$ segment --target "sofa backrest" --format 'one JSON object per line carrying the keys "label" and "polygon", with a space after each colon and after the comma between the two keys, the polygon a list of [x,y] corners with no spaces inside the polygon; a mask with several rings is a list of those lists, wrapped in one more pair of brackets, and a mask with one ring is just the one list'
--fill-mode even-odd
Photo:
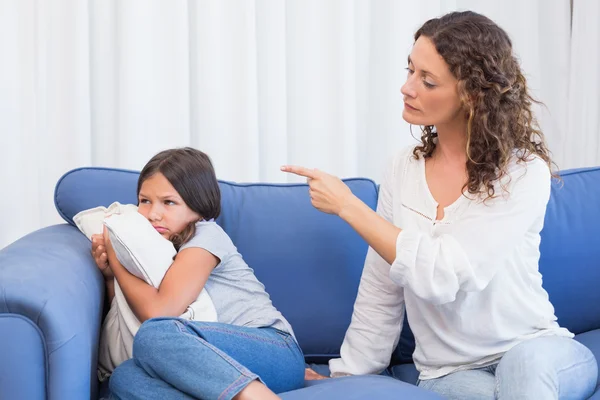
{"label": "sofa backrest", "polygon": [[561,173],[562,182],[553,181],[551,197],[547,210],[540,248],[540,271],[543,277],[543,286],[548,292],[560,324],[575,333],[580,333],[600,328],[600,167],[565,171]]}
{"label": "sofa backrest", "polygon": [[[275,305],[291,323],[308,360],[318,361],[337,356],[349,323],[367,248],[366,244],[342,219],[318,212],[310,203],[307,184],[240,184],[220,182],[222,197],[222,215],[216,220],[229,235],[246,261],[266,287]],[[65,174],[57,184],[55,192],[55,203],[58,211],[65,220],[72,224],[72,218],[77,212],[100,205],[107,206],[113,202],[136,203],[137,172],[102,168],[81,168]],[[355,194],[375,209],[377,198],[377,187],[373,181],[366,179],[347,179],[347,183]]]}
{"label": "sofa backrest", "polygon": [[[239,184],[220,182],[222,193],[222,214],[217,221],[230,236],[245,259],[265,285],[275,304],[289,320],[308,359],[318,361],[337,356],[350,318],[367,247],[363,240],[337,217],[319,213],[310,206],[306,184]],[[562,173],[562,182],[553,182],[551,196],[542,233],[540,267],[544,285],[555,308],[559,323],[577,334],[600,328],[600,182],[600,167],[566,171]],[[138,172],[99,168],[82,168],[66,173],[56,186],[55,201],[58,212],[70,223],[77,212],[100,205],[108,206],[112,202],[135,203]],[[376,205],[377,193],[375,183],[366,179],[351,179],[346,181],[355,193],[373,209]],[[394,363],[410,361],[415,339],[406,324],[400,343],[394,355]]]}

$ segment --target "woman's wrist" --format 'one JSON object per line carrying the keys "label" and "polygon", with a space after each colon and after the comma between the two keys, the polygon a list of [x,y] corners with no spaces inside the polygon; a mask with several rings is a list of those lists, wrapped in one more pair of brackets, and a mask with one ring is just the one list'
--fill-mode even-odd
{"label": "woman's wrist", "polygon": [[361,207],[367,206],[357,197],[353,194],[351,194],[341,207],[338,216],[347,222],[350,222],[356,214],[356,213],[360,212]]}

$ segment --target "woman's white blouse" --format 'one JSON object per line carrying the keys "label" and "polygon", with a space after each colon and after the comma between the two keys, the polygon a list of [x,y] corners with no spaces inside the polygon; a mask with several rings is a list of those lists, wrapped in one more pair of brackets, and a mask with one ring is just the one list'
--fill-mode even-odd
{"label": "woman's white blouse", "polygon": [[413,358],[422,380],[436,378],[460,370],[482,367],[494,363],[508,350],[522,341],[544,335],[574,336],[567,330],[559,327],[546,291],[542,287],[542,278],[538,270],[540,235],[550,194],[551,175],[548,166],[537,156],[524,163],[511,160],[507,173],[495,187],[497,197],[484,201],[471,195],[462,196],[444,210],[444,219],[436,221],[437,205],[426,184],[424,158],[415,159],[409,147],[398,154],[388,168],[380,189],[377,213],[402,230],[396,241],[396,258],[391,266],[369,247],[350,326],[341,348],[341,358],[330,360],[331,375],[377,374],[387,367],[400,336],[405,312],[415,337],[416,347]]}

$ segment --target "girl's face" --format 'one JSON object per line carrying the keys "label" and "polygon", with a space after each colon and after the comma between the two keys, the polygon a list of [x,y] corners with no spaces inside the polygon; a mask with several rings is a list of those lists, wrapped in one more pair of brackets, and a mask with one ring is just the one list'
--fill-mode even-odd
{"label": "girl's face", "polygon": [[192,222],[200,220],[201,216],[189,208],[174,188],[162,173],[158,172],[148,178],[142,183],[138,197],[139,204],[138,208],[138,212],[148,219],[157,231],[164,237],[168,239],[174,234],[179,234]]}

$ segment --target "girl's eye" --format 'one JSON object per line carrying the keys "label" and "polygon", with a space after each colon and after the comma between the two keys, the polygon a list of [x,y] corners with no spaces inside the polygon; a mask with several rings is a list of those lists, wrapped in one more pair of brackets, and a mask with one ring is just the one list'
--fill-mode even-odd
{"label": "girl's eye", "polygon": [[141,204],[147,204],[150,202],[146,199],[140,199],[139,202]]}
{"label": "girl's eye", "polygon": [[164,203],[167,205],[175,205],[176,203],[170,200],[166,200]]}

